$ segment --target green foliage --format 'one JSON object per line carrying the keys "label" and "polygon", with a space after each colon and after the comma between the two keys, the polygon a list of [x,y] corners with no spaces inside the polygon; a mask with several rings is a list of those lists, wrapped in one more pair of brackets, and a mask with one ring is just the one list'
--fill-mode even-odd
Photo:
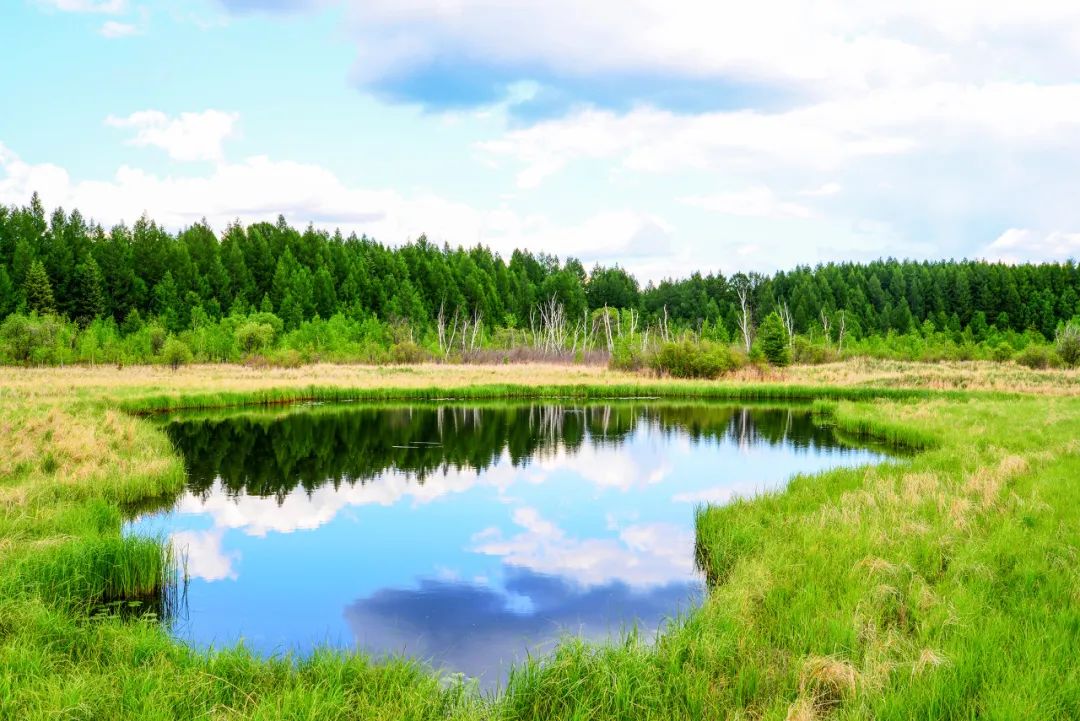
{"label": "green foliage", "polygon": [[730,347],[708,341],[695,341],[687,339],[682,341],[663,343],[649,361],[650,366],[657,372],[679,378],[695,378],[712,379],[743,366],[745,362],[742,357],[733,351]]}
{"label": "green foliage", "polygon": [[104,315],[106,306],[104,291],[104,281],[99,266],[91,256],[86,262],[80,264],[75,267],[73,297],[72,301],[73,309],[73,318],[79,325],[84,327],[95,319]]}
{"label": "green foliage", "polygon": [[55,312],[56,306],[50,281],[44,266],[40,260],[35,260],[30,266],[23,284],[23,293],[27,308],[31,312],[41,315],[51,314]]}
{"label": "green foliage", "polygon": [[766,360],[774,366],[787,366],[791,361],[791,357],[788,334],[778,313],[774,312],[765,318],[758,331],[757,341]]}
{"label": "green foliage", "polygon": [[389,352],[389,356],[390,362],[397,364],[413,364],[420,363],[431,360],[431,354],[412,340],[403,340],[392,345]]}
{"label": "green foliage", "polygon": [[55,347],[61,324],[55,317],[49,316],[42,317],[37,315],[27,316],[14,314],[7,317],[0,326],[0,338],[4,343],[6,353],[13,361],[25,364],[33,362],[49,362],[51,353]]}
{"label": "green foliage", "polygon": [[249,321],[239,326],[235,333],[236,342],[243,353],[257,353],[267,348],[272,344],[274,337],[274,328],[268,323]]}
{"label": "green foliage", "polygon": [[1007,342],[1002,341],[991,347],[990,354],[991,359],[997,362],[1005,362],[1010,360],[1013,358],[1015,351]]}
{"label": "green foliage", "polygon": [[[750,325],[759,332],[758,347],[751,352],[784,363],[773,313],[788,307],[794,338],[787,344],[794,362],[819,363],[838,354],[915,360],[990,359],[1034,343],[1044,344],[1075,314],[1080,296],[1080,270],[1073,264],[1007,265],[973,261],[918,262],[887,260],[802,267],[768,276],[703,274],[641,286],[620,266],[595,266],[587,273],[579,260],[517,250],[506,260],[485,248],[439,247],[422,237],[401,247],[389,247],[366,237],[291,227],[283,221],[230,226],[219,238],[202,223],[174,235],[147,218],[106,230],[84,220],[80,212],[46,214],[39,198],[24,207],[0,207],[0,320],[13,313],[59,314],[57,330],[65,343],[37,356],[39,362],[59,362],[109,355],[127,363],[150,360],[143,350],[148,342],[154,357],[165,340],[142,326],[151,323],[186,342],[197,360],[238,360],[246,354],[294,348],[305,358],[386,361],[397,338],[385,329],[407,323],[418,347],[437,348],[437,317],[482,318],[481,346],[487,349],[535,349],[540,306],[554,298],[569,329],[597,320],[596,311],[607,306],[613,323],[612,343],[626,335],[672,338],[685,332],[721,344],[740,340],[740,304],[733,279],[749,288]],[[562,351],[567,358],[573,349],[589,360],[610,348],[605,332],[591,332],[588,348],[572,341]],[[641,339],[634,337],[612,360],[613,367],[639,367],[645,353],[628,350]],[[248,323],[272,325],[273,340],[266,342],[264,333],[236,332]],[[101,324],[85,339],[82,334],[95,320],[118,323],[120,338]]]}
{"label": "green foliage", "polygon": [[18,301],[15,285],[4,265],[0,263],[0,318],[4,318],[16,309]]}
{"label": "green foliage", "polygon": [[1019,353],[1015,355],[1014,360],[1019,364],[1032,369],[1043,369],[1060,367],[1062,360],[1053,349],[1047,346],[1032,344],[1026,347]]}
{"label": "green foliage", "polygon": [[792,342],[791,359],[793,363],[807,365],[816,365],[835,362],[841,358],[835,347],[821,343],[814,343],[805,336],[796,336]]}
{"label": "green foliage", "polygon": [[1065,364],[1070,367],[1074,367],[1080,364],[1080,323],[1070,321],[1058,329],[1055,341],[1055,350]]}
{"label": "green foliage", "polygon": [[627,336],[615,340],[609,359],[609,368],[622,371],[637,371],[645,368],[649,360],[642,346],[642,342],[635,337]]}
{"label": "green foliage", "polygon": [[173,370],[177,370],[180,366],[185,365],[191,362],[193,358],[191,350],[185,343],[173,337],[169,337],[164,343],[161,352],[161,358],[164,363],[170,366]]}

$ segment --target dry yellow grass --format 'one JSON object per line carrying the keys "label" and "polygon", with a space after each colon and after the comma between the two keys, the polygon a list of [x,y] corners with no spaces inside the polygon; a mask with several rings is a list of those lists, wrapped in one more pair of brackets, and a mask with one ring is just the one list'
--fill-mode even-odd
{"label": "dry yellow grass", "polygon": [[[444,386],[449,388],[491,383],[532,385],[587,384],[593,385],[650,383],[656,380],[648,375],[612,371],[602,366],[541,364],[463,365],[426,364],[407,366],[377,366],[334,364],[317,364],[292,368],[254,368],[232,364],[207,364],[184,367],[174,371],[162,366],[92,366],[34,368],[0,367],[0,403],[12,399],[67,397],[86,394],[124,396],[138,393],[240,391],[317,385],[359,388]],[[1080,370],[1031,370],[1017,365],[980,361],[931,364],[867,359],[856,359],[832,364],[771,369],[745,368],[717,382],[742,384],[763,382],[796,385],[865,386],[903,388],[987,390],[1055,395],[1080,395]]]}

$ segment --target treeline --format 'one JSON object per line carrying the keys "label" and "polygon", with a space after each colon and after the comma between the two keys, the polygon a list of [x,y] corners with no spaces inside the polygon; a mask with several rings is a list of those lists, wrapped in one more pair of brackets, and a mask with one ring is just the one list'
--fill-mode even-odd
{"label": "treeline", "polygon": [[790,352],[798,356],[795,337],[837,354],[858,352],[919,357],[954,354],[981,357],[1051,340],[1078,311],[1080,273],[1074,264],[1010,265],[971,261],[841,263],[798,268],[773,274],[700,275],[643,287],[619,266],[585,268],[580,261],[517,250],[506,260],[482,245],[469,249],[434,245],[424,237],[395,249],[363,236],[293,228],[283,221],[230,226],[219,236],[203,222],[173,234],[146,217],[107,229],[86,219],[79,211],[46,213],[37,194],[26,207],[0,207],[0,318],[4,318],[2,357],[10,362],[141,361],[164,357],[224,360],[291,349],[310,357],[370,360],[406,360],[428,356],[465,356],[489,349],[529,348],[549,354],[609,354],[631,342],[643,348],[685,337],[738,346],[752,356],[760,329],[775,315],[783,324]]}

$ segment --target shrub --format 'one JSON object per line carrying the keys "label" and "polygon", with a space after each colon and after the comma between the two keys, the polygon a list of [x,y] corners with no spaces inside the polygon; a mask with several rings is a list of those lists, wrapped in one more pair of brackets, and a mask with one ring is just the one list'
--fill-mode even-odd
{"label": "shrub", "polygon": [[163,344],[161,355],[163,361],[175,371],[182,365],[189,364],[192,360],[192,351],[186,344],[174,337],[169,337]]}
{"label": "shrub", "polygon": [[392,363],[399,364],[412,364],[421,363],[429,360],[429,354],[427,351],[412,340],[404,340],[391,346],[389,355]]}
{"label": "shrub", "polygon": [[614,344],[609,359],[609,368],[613,370],[630,371],[637,371],[643,369],[647,364],[646,354],[643,350],[641,343],[627,336],[626,338],[617,339]]}
{"label": "shrub", "polygon": [[1080,326],[1071,321],[1058,329],[1055,341],[1055,348],[1057,353],[1066,365],[1073,367],[1080,363]]}
{"label": "shrub", "polygon": [[664,343],[650,360],[650,366],[658,372],[681,378],[715,378],[724,373],[737,369],[744,364],[743,358],[726,346],[708,341],[697,342],[690,340]]}
{"label": "shrub", "polygon": [[161,354],[165,345],[167,336],[166,330],[160,325],[156,323],[148,327],[151,353],[155,355]]}
{"label": "shrub", "polygon": [[274,329],[269,323],[247,322],[238,327],[235,332],[236,343],[244,353],[256,353],[266,348],[272,343],[274,335]]}
{"label": "shrub", "polygon": [[992,360],[999,362],[1005,362],[1013,358],[1014,350],[1006,341],[1001,341],[991,349],[990,354]]}
{"label": "shrub", "polygon": [[297,368],[304,364],[304,359],[300,352],[291,348],[286,348],[274,354],[267,359],[269,363],[275,366],[285,368]]}
{"label": "shrub", "polygon": [[1061,359],[1053,349],[1047,346],[1039,344],[1030,344],[1015,356],[1015,361],[1021,365],[1034,369],[1043,369],[1057,367],[1061,366]]}
{"label": "shrub", "polygon": [[53,353],[60,330],[60,321],[54,316],[46,316],[13,314],[7,317],[0,327],[0,336],[6,345],[8,355],[16,361],[29,364],[32,360],[47,360]]}
{"label": "shrub", "polygon": [[797,335],[792,341],[792,361],[798,364],[815,365],[839,361],[839,354],[834,348],[819,344],[814,344],[806,337]]}

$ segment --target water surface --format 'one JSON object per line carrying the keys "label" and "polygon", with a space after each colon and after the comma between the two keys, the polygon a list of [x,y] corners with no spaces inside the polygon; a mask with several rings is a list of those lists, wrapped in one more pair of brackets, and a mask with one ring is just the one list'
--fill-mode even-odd
{"label": "water surface", "polygon": [[186,603],[171,622],[175,635],[197,646],[220,646],[241,641],[262,654],[306,653],[318,644],[361,649],[376,655],[403,653],[427,660],[435,667],[477,678],[486,688],[499,684],[512,661],[547,651],[565,633],[602,641],[634,626],[649,634],[702,597],[704,582],[693,561],[694,507],[780,487],[794,474],[874,462],[881,454],[844,445],[827,429],[815,425],[807,409],[736,408],[704,403],[621,402],[604,404],[380,405],[309,406],[221,415],[174,416],[164,423],[189,468],[187,489],[170,509],[146,514],[129,524],[128,533],[167,533],[186,556]]}

